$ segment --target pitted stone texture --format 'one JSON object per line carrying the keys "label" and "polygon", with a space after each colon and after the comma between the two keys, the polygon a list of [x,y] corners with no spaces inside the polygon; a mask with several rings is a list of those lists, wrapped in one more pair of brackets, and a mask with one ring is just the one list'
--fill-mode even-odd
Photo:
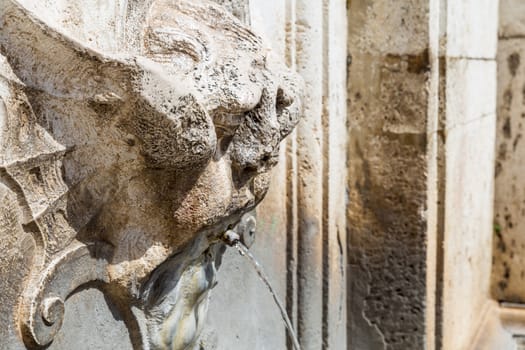
{"label": "pitted stone texture", "polygon": [[500,25],[497,62],[498,70],[497,120],[496,144],[493,252],[492,280],[491,287],[492,295],[498,300],[521,303],[525,303],[525,295],[523,287],[525,282],[525,240],[522,233],[525,226],[525,204],[523,196],[525,192],[525,184],[521,179],[524,168],[522,159],[525,155],[525,146],[523,138],[523,128],[525,124],[525,68],[524,64],[525,42],[523,35],[525,31],[525,18],[521,10],[524,6],[523,2],[512,0],[501,0],[500,5]]}
{"label": "pitted stone texture", "polygon": [[250,22],[250,5],[249,0],[212,0],[223,7],[240,20],[241,22],[249,24]]}
{"label": "pitted stone texture", "polygon": [[428,46],[428,3],[417,1],[352,1],[349,10],[349,52],[351,56],[348,79],[349,121],[348,174],[348,218],[349,300],[348,347],[358,349],[423,349],[425,345],[427,219],[425,215],[427,199],[427,128],[429,76],[430,69]]}
{"label": "pitted stone texture", "polygon": [[525,81],[525,66],[523,61],[525,53],[525,41],[521,39],[506,39],[502,38],[499,42],[498,57],[498,105],[495,185],[493,254],[494,258],[492,282],[492,293],[496,299],[512,302],[525,302],[525,294],[523,286],[525,285],[525,240],[522,232],[525,227],[525,184],[522,179],[522,175],[525,169],[522,160],[525,156],[525,140],[523,139],[525,123],[525,97],[524,93]]}
{"label": "pitted stone texture", "polygon": [[418,0],[405,0],[401,2],[394,0],[375,1],[371,0],[352,0],[349,6],[354,14],[350,13],[352,20],[349,30],[349,46],[369,54],[392,54],[396,55],[415,54],[428,48],[427,40],[428,34],[427,17],[430,3]]}
{"label": "pitted stone texture", "polygon": [[[15,259],[21,251],[32,250],[31,239],[36,241],[36,259],[21,265],[34,268],[22,301],[20,318],[26,345],[42,344],[34,337],[33,309],[46,295],[33,295],[36,286],[45,286],[48,281],[65,281],[88,270],[66,268],[81,265],[76,256],[65,258],[69,249],[102,241],[112,247],[111,252],[97,249],[92,258],[105,262],[105,271],[93,272],[93,278],[104,284],[108,298],[119,305],[132,305],[138,309],[139,326],[132,338],[141,338],[144,347],[184,349],[197,338],[207,306],[207,291],[214,286],[215,262],[222,253],[217,241],[222,233],[260,202],[268,190],[270,170],[276,164],[280,141],[291,132],[299,117],[301,83],[281,63],[274,60],[260,38],[222,7],[210,1],[156,0],[143,3],[111,1],[102,6],[78,1],[0,0],[0,122],[5,125],[0,134],[0,179],[14,201],[1,202],[11,224],[2,237],[12,235],[24,240],[24,248],[9,250],[8,259]],[[25,276],[18,276],[14,288],[3,284],[2,294],[21,294],[15,289],[24,284]],[[72,282],[64,285],[65,297],[79,286]],[[10,337],[16,340],[16,332],[3,326]],[[10,274],[26,273],[24,269],[14,269]],[[234,10],[241,3],[228,2]],[[15,310],[13,301],[5,307]]]}
{"label": "pitted stone texture", "polygon": [[499,0],[499,33],[500,37],[509,38],[514,38],[518,39],[525,34],[525,5],[522,1],[516,0]]}
{"label": "pitted stone texture", "polygon": [[[354,54],[350,72],[350,120],[349,171],[349,261],[351,281],[350,344],[358,348],[413,349],[422,348],[424,339],[425,265],[425,244],[426,220],[424,215],[426,195],[425,188],[426,146],[425,115],[426,93],[424,87],[427,79],[424,70],[410,73],[408,58],[388,59],[377,58],[373,59]],[[374,65],[377,74],[369,77],[367,67]],[[377,86],[370,91],[369,85]]]}

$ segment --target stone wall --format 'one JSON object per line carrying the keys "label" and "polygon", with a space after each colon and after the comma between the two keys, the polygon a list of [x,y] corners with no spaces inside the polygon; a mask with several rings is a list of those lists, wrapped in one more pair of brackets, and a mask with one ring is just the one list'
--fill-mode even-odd
{"label": "stone wall", "polygon": [[525,181],[523,181],[525,149],[525,144],[523,139],[523,128],[525,124],[525,70],[524,66],[525,44],[525,7],[521,1],[502,0],[500,6],[500,16],[498,50],[498,98],[497,139],[495,177],[494,225],[494,258],[492,288],[492,293],[496,299],[511,302],[525,302],[525,291],[523,287],[525,282],[525,239],[523,233],[525,226]]}
{"label": "stone wall", "polygon": [[427,156],[428,148],[427,133],[430,71],[429,52],[429,5],[427,1],[362,1],[350,1],[349,12],[349,69],[348,84],[349,118],[348,179],[349,203],[348,207],[349,283],[349,349],[423,349],[425,342],[426,257]]}
{"label": "stone wall", "polygon": [[349,146],[348,150],[349,182],[348,230],[349,248],[349,346],[354,348],[387,349],[466,349],[476,342],[487,309],[493,305],[489,298],[489,280],[491,263],[493,178],[495,120],[497,1],[367,1],[350,1],[349,14]]}
{"label": "stone wall", "polygon": [[[496,301],[524,303],[525,240],[520,233],[525,221],[522,127],[525,122],[525,6],[518,0],[501,0],[498,55],[496,61],[498,0],[215,0],[223,9],[203,0],[157,1],[112,1],[101,18],[104,30],[91,19],[101,8],[81,1],[20,0],[49,23],[24,15],[14,0],[0,0],[0,122],[10,121],[10,128],[0,128],[0,147],[16,145],[8,158],[0,152],[0,327],[0,350],[35,348],[34,323],[45,336],[55,309],[66,312],[49,349],[135,348],[161,349],[160,337],[173,348],[203,350],[294,349],[271,295],[244,257],[231,248],[222,255],[220,235],[246,210],[257,216],[257,232],[251,249],[265,270],[279,298],[284,301],[303,350],[417,350],[510,349],[517,345],[513,336],[525,335],[524,311]],[[189,116],[215,115],[193,123],[195,133],[164,135],[173,126],[158,127],[165,114],[180,112],[183,108],[169,109],[171,96],[192,90],[210,110],[192,110]],[[237,155],[229,155],[228,125],[228,117],[261,121],[236,139]],[[272,185],[255,211],[255,200],[232,213],[220,210],[226,202],[240,205],[238,199],[267,185],[271,175]],[[60,299],[40,300],[37,287],[24,292],[26,278],[46,290],[48,280],[56,293],[64,281],[76,280]],[[275,142],[289,132],[295,121],[291,101],[303,101],[302,120],[277,151]],[[34,159],[56,162],[52,178],[65,181],[45,181]],[[179,170],[180,163],[196,156],[207,171],[204,177],[194,165]],[[146,45],[137,45],[146,17],[151,31]],[[197,135],[207,139],[199,147],[170,141],[191,139]],[[197,157],[220,137],[213,159]],[[149,58],[134,60],[120,57],[130,48]],[[62,79],[87,61],[81,79]],[[49,191],[50,208],[32,213]],[[218,122],[219,136],[201,130]],[[121,85],[95,75],[100,69],[108,79],[115,76]],[[153,125],[154,129],[136,136],[133,131]],[[21,293],[26,306],[18,314],[18,299]],[[61,27],[77,41],[52,30]],[[160,4],[156,11],[143,12],[152,3]],[[3,138],[5,130],[16,130],[21,133]],[[40,181],[59,190],[41,190]],[[209,223],[206,229],[193,229],[195,223]],[[102,238],[111,245],[89,245]],[[263,103],[263,91],[275,93]],[[42,143],[25,149],[27,140]],[[204,310],[209,299],[209,313],[204,323]],[[11,161],[19,150],[23,161]],[[96,272],[95,281],[81,279]],[[173,203],[183,209],[172,214]],[[45,150],[33,158],[31,151]],[[186,69],[199,62],[198,70]]]}
{"label": "stone wall", "polygon": [[446,9],[446,35],[441,39],[446,43],[441,57],[446,61],[443,123],[445,139],[445,172],[443,258],[441,333],[443,349],[462,349],[471,345],[483,326],[483,316],[492,305],[489,295],[490,272],[492,261],[491,247],[492,237],[493,166],[494,162],[496,103],[496,61],[498,4],[494,1],[465,1],[461,2],[448,2]]}

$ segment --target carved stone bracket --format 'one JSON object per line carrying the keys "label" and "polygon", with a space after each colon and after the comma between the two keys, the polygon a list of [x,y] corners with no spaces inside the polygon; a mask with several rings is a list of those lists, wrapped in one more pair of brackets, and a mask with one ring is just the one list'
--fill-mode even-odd
{"label": "carved stone bracket", "polygon": [[21,305],[22,309],[20,323],[25,343],[32,346],[45,346],[50,343],[62,326],[65,309],[64,304],[67,298],[78,288],[90,282],[96,281],[106,283],[108,282],[107,264],[113,253],[113,247],[101,241],[90,245],[77,244],[68,249],[51,263],[35,280],[31,281]]}

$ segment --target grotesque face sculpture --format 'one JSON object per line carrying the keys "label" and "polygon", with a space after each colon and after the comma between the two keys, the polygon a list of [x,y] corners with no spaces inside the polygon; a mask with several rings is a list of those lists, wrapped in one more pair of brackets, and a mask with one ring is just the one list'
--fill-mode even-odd
{"label": "grotesque face sculpture", "polygon": [[[98,21],[91,23],[74,11],[97,11],[81,2],[61,2],[0,0],[0,106],[0,117],[4,126],[0,140],[0,172],[3,192],[19,209],[11,215],[17,223],[5,235],[19,229],[32,236],[34,256],[31,277],[27,277],[18,317],[22,335],[27,346],[47,345],[60,328],[64,300],[78,286],[94,280],[101,282],[118,304],[130,306],[128,316],[140,324],[143,347],[184,349],[193,342],[200,326],[199,321],[206,308],[206,293],[213,285],[213,273],[220,248],[215,244],[221,234],[261,200],[268,189],[270,169],[276,164],[279,144],[296,124],[300,110],[297,81],[284,67],[274,62],[258,37],[219,6],[205,0],[155,0],[139,4],[131,1],[122,12],[108,15],[108,9],[100,9]],[[72,285],[63,286],[64,274],[71,274]]]}

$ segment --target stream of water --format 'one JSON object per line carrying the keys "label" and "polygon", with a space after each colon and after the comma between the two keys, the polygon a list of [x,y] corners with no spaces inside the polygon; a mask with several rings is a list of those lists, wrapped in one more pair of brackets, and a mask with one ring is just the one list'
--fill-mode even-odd
{"label": "stream of water", "polygon": [[276,294],[267,276],[259,263],[251,253],[247,247],[240,242],[236,242],[234,246],[239,252],[243,256],[245,256],[256,271],[258,275],[267,287],[280,311],[281,316],[292,340],[294,348],[297,350],[301,350],[297,336],[294,330],[291,322],[286,311],[286,310]]}

